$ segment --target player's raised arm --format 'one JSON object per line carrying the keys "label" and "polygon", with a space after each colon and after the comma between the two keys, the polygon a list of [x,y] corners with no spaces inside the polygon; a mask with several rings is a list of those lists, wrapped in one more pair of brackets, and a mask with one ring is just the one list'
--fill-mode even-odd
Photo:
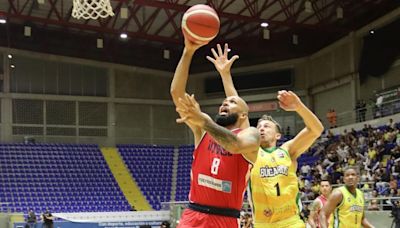
{"label": "player's raised arm", "polygon": [[285,143],[282,147],[286,149],[291,154],[292,159],[296,159],[312,145],[317,138],[319,138],[324,128],[322,124],[316,116],[304,104],[300,99],[294,92],[282,90],[278,92],[278,98],[281,109],[282,108],[286,111],[296,111],[301,117],[305,123],[306,127],[297,134],[295,138]]}
{"label": "player's raised arm", "polygon": [[[176,108],[179,108],[180,106],[179,98],[184,98],[186,91],[186,87],[189,74],[189,68],[194,54],[196,50],[208,43],[197,44],[190,41],[185,37],[185,47],[183,51],[182,56],[178,64],[171,84],[170,91],[172,98]],[[201,129],[188,123],[187,124],[193,132],[195,141],[195,145],[197,146],[201,138],[202,133]]]}
{"label": "player's raised arm", "polygon": [[229,59],[228,55],[229,49],[228,44],[226,44],[225,43],[223,51],[220,44],[217,44],[217,51],[213,48],[211,49],[212,55],[214,57],[207,56],[208,60],[213,63],[216,69],[219,73],[221,77],[223,84],[226,96],[226,97],[233,96],[238,96],[238,94],[234,86],[232,79],[231,72],[231,68],[235,60],[239,59],[239,58],[238,54],[233,56]]}
{"label": "player's raised arm", "polygon": [[[216,69],[219,73],[222,80],[225,93],[226,97],[234,96],[238,96],[238,94],[234,85],[232,78],[231,72],[231,68],[233,64],[239,57],[238,55],[234,55],[229,59],[228,55],[229,51],[229,47],[228,44],[225,44],[223,50],[220,44],[217,44],[217,49],[216,51],[213,47],[211,50],[212,56],[214,57],[208,56],[207,57],[208,60],[213,63]],[[246,128],[250,126],[250,123],[248,119],[242,124],[241,128]]]}

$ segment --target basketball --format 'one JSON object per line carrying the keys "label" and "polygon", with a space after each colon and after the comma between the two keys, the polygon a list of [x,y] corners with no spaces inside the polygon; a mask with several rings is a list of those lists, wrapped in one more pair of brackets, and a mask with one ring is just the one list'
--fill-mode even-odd
{"label": "basketball", "polygon": [[191,7],[187,10],[183,16],[182,23],[182,30],[185,36],[191,41],[195,43],[201,43],[208,42],[214,38],[215,38],[219,31],[220,25],[220,21],[218,15],[214,9],[207,5],[202,4],[198,4]]}

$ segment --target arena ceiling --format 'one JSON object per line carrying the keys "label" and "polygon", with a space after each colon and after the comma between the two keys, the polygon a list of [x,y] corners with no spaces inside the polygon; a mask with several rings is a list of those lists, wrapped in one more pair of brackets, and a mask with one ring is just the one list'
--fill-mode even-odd
{"label": "arena ceiling", "polygon": [[[228,42],[232,48],[232,52],[241,56],[237,65],[243,66],[304,56],[314,52],[395,9],[400,5],[398,0],[202,0],[110,0],[116,16],[103,19],[91,20],[78,20],[72,17],[72,0],[0,0],[0,17],[7,20],[7,24],[0,24],[0,46],[85,58],[164,70],[173,71],[181,53],[183,41],[180,24],[183,13],[194,4],[208,4],[215,8],[221,20],[221,27],[219,35],[211,44]],[[203,48],[195,58],[193,66],[195,72],[212,70],[204,58],[209,52],[208,48]],[[259,25],[267,21],[270,38],[264,39],[264,29]],[[31,36],[24,36],[24,26],[31,26]],[[97,48],[97,38],[103,38],[104,48]],[[128,10],[128,17],[122,18],[120,11],[124,8]],[[163,58],[164,49],[170,50],[170,59]],[[123,31],[130,37],[123,41],[119,36]],[[297,35],[298,43],[293,45],[293,35]]]}

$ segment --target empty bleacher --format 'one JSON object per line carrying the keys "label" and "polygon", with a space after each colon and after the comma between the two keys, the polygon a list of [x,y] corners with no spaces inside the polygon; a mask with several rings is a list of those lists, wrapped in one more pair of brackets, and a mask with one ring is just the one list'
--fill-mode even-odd
{"label": "empty bleacher", "polygon": [[0,144],[0,202],[5,203],[1,205],[1,211],[6,212],[26,212],[28,208],[32,208],[35,212],[42,212],[47,208],[54,212],[75,212],[124,211],[129,210],[130,206],[121,192],[104,159],[97,145],[43,144]]}
{"label": "empty bleacher", "polygon": [[178,165],[177,172],[177,180],[176,193],[175,200],[178,201],[187,201],[188,199],[188,195],[190,188],[190,172],[193,159],[193,154],[194,146],[192,145],[188,145],[184,146],[180,146],[179,149]]}
{"label": "empty bleacher", "polygon": [[161,202],[168,202],[171,200],[172,178],[174,148],[170,146],[133,145],[117,145],[119,151],[130,172],[148,201],[155,210],[161,210]]}

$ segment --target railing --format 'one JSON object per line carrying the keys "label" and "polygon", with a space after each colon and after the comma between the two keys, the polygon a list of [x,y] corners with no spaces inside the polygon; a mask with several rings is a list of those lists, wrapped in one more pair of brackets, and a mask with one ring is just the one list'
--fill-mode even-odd
{"label": "railing", "polygon": [[349,111],[342,112],[337,114],[337,125],[342,126],[350,124],[357,122],[361,122],[370,120],[378,118],[395,114],[400,112],[400,99],[396,99],[391,101],[382,103],[378,108],[375,103],[367,104],[365,108],[361,108]]}

